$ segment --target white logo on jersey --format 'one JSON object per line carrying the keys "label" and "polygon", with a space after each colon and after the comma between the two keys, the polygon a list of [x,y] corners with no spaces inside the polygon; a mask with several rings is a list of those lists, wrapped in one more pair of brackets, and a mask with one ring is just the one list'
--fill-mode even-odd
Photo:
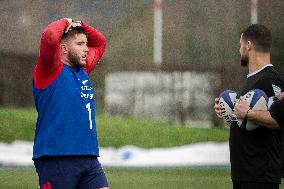
{"label": "white logo on jersey", "polygon": [[92,90],[92,87],[91,86],[87,86],[86,83],[90,80],[86,80],[82,81],[83,86],[82,84],[81,89],[82,90],[81,93],[81,97],[87,99],[93,99],[94,97],[94,95],[92,94],[87,93],[87,92]]}
{"label": "white logo on jersey", "polygon": [[93,99],[94,97],[94,95],[92,94],[85,93],[81,92],[81,98],[89,99]]}
{"label": "white logo on jersey", "polygon": [[86,80],[82,81],[83,85],[85,85],[88,81],[89,80]]}
{"label": "white logo on jersey", "polygon": [[281,88],[277,86],[272,84],[272,86],[275,96],[281,93]]}

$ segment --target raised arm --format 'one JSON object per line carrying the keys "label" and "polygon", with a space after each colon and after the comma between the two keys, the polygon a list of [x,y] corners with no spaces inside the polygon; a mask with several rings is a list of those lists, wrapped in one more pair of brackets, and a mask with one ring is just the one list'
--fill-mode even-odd
{"label": "raised arm", "polygon": [[106,40],[104,36],[99,32],[97,31],[92,27],[83,22],[82,21],[82,26],[87,33],[88,35],[88,44],[89,51],[87,56],[86,65],[86,69],[88,73],[89,75],[91,71],[93,71],[101,58],[105,50],[106,46]]}
{"label": "raised arm", "polygon": [[65,29],[69,24],[69,20],[67,19],[61,19],[54,22],[53,22],[46,27],[42,35],[40,47],[39,64],[41,64],[45,70],[45,72],[51,72],[55,70],[59,65],[60,61],[59,62],[60,56],[60,41],[63,33]]}

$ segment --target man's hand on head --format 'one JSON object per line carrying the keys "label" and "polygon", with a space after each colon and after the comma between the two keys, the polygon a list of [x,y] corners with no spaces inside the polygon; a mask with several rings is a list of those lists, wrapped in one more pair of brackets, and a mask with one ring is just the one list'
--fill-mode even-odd
{"label": "man's hand on head", "polygon": [[72,19],[70,18],[63,18],[67,20],[69,24],[72,23]]}
{"label": "man's hand on head", "polygon": [[67,28],[66,28],[64,33],[66,33],[70,31],[71,30],[73,29],[71,28],[78,27],[82,27],[82,22],[80,21],[72,21],[72,19],[70,23],[68,19],[69,24]]}

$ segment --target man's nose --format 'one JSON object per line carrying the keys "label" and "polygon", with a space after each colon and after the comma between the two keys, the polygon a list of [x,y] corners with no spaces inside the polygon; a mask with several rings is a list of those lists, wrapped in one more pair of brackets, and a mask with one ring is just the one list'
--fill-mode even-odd
{"label": "man's nose", "polygon": [[84,52],[88,52],[89,50],[89,49],[86,45],[84,48]]}

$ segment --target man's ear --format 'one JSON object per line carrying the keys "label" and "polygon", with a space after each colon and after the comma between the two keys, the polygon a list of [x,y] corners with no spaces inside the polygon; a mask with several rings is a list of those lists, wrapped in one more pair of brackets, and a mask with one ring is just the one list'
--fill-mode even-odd
{"label": "man's ear", "polygon": [[252,50],[253,48],[254,47],[252,42],[251,41],[247,41],[246,47],[248,51]]}
{"label": "man's ear", "polygon": [[68,49],[66,44],[65,43],[61,43],[60,46],[62,55],[63,54],[67,54],[68,53]]}

